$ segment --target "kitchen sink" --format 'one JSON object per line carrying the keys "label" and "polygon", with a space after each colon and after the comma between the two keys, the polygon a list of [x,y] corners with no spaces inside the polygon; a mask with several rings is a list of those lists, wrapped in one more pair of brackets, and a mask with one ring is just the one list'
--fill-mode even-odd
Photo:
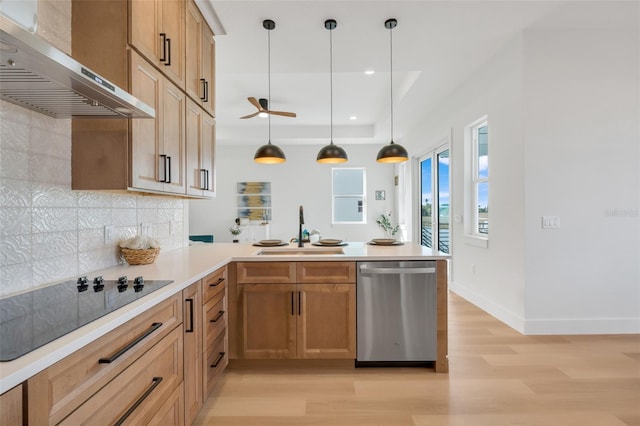
{"label": "kitchen sink", "polygon": [[320,248],[310,247],[292,248],[289,247],[285,248],[263,248],[255,254],[260,255],[266,255],[273,256],[271,255],[294,256],[309,255],[313,256],[322,255],[343,255],[345,251],[340,247],[326,247]]}

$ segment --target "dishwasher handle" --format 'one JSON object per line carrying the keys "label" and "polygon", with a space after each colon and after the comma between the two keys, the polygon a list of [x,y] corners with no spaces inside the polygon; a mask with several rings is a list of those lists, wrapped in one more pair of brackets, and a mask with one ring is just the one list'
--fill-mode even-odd
{"label": "dishwasher handle", "polygon": [[436,267],[418,268],[404,268],[400,267],[396,268],[372,267],[360,266],[360,272],[364,274],[375,275],[383,275],[392,274],[396,275],[403,274],[432,274],[436,273]]}

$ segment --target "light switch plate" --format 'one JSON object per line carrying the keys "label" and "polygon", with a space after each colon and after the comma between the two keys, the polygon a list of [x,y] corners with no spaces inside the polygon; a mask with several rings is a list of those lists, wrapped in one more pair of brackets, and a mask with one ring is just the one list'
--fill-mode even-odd
{"label": "light switch plate", "polygon": [[113,226],[107,225],[105,225],[104,228],[104,242],[105,244],[111,242],[113,239]]}
{"label": "light switch plate", "polygon": [[141,235],[146,236],[150,236],[151,234],[151,223],[142,223],[141,226]]}
{"label": "light switch plate", "polygon": [[560,220],[559,216],[542,216],[542,228],[545,229],[556,229],[560,228]]}

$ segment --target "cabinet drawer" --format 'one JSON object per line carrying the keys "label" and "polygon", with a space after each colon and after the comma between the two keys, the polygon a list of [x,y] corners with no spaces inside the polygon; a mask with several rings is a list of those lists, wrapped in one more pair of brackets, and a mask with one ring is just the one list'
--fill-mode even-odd
{"label": "cabinet drawer", "polygon": [[205,398],[210,394],[228,363],[228,352],[226,346],[226,333],[222,332],[218,337],[213,344],[209,346],[205,353],[204,362],[205,380],[204,384]]}
{"label": "cabinet drawer", "polygon": [[161,410],[170,401],[175,390],[180,388],[183,376],[182,355],[183,342],[181,328],[175,329],[72,413],[62,421],[61,425],[93,424],[97,425],[112,424],[151,424],[153,419],[162,420],[167,413]]}
{"label": "cabinet drawer", "polygon": [[237,270],[237,284],[252,283],[262,284],[265,283],[295,283],[296,271],[296,262],[239,262],[236,264]]}
{"label": "cabinet drawer", "polygon": [[205,277],[202,281],[202,289],[203,299],[206,304],[211,298],[224,291],[226,287],[226,280],[227,276],[226,271],[226,266],[217,270]]}
{"label": "cabinet drawer", "polygon": [[224,297],[224,293],[221,293],[205,304],[204,309],[204,320],[205,334],[204,347],[207,347],[214,342],[220,333],[226,330],[228,322],[228,317],[226,303],[226,298]]}
{"label": "cabinet drawer", "polygon": [[297,262],[297,273],[298,283],[356,283],[356,267],[355,262]]}
{"label": "cabinet drawer", "polygon": [[[177,295],[166,300],[155,307],[133,319],[65,358],[28,380],[28,399],[29,423],[41,425],[58,423],[120,373],[182,322],[182,300]],[[100,362],[100,360],[107,361],[110,357],[112,362]],[[122,351],[119,357],[114,356]]]}

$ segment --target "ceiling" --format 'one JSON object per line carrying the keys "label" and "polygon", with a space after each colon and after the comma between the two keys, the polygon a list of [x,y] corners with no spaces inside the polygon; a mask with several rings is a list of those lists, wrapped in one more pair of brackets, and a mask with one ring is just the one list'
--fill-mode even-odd
{"label": "ceiling", "polygon": [[[268,119],[254,118],[242,121],[239,117],[255,112],[247,97],[268,98],[267,47],[267,31],[261,26],[264,19],[274,19],[276,27],[271,33],[271,109],[297,112],[297,118],[271,116],[271,141],[279,145],[328,144],[330,135],[330,114],[329,31],[324,28],[324,21],[329,18],[337,20],[337,27],[333,32],[333,134],[336,144],[386,144],[390,137],[390,31],[384,28],[384,21],[391,16],[399,21],[393,32],[393,73],[394,139],[402,144],[402,135],[488,59],[526,28],[545,26],[591,25],[601,19],[602,8],[581,6],[587,11],[576,17],[571,8],[581,2],[521,1],[363,1],[318,0],[314,1],[216,1],[212,5],[219,23],[216,29],[216,86],[217,140],[220,145],[262,145],[268,140]],[[376,70],[374,75],[365,75],[364,70]]]}

